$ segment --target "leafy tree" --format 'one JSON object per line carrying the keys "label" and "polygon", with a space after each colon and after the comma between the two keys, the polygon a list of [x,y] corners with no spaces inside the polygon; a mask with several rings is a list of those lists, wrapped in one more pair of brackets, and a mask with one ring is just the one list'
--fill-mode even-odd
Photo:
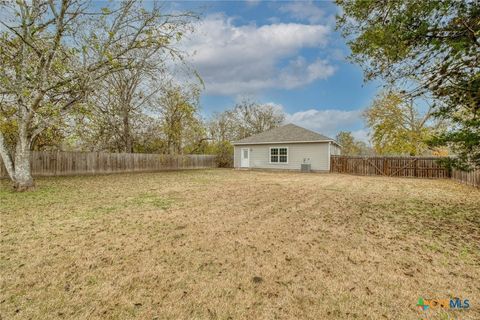
{"label": "leafy tree", "polygon": [[66,129],[64,129],[65,124],[61,124],[61,126],[52,126],[48,128],[38,135],[36,137],[32,142],[32,147],[31,145],[32,150],[48,150],[57,149],[61,148],[63,144],[67,134]]}
{"label": "leafy tree", "polygon": [[358,156],[361,155],[369,155],[373,153],[373,150],[367,146],[366,142],[356,140],[353,136],[351,132],[346,131],[342,131],[337,134],[336,139],[338,143],[342,146],[342,155]]}
{"label": "leafy tree", "polygon": [[221,141],[214,143],[214,148],[213,152],[216,156],[215,160],[218,167],[225,168],[232,167],[233,165],[233,145],[228,141]]}
{"label": "leafy tree", "polygon": [[135,128],[134,133],[135,133],[133,141],[134,141],[133,152],[138,153],[164,153],[166,149],[166,144],[164,139],[160,120],[151,116],[143,115],[141,118],[140,123],[141,125]]}
{"label": "leafy tree", "polygon": [[[445,119],[451,122],[451,126],[447,129],[442,131],[435,135],[430,139],[429,144],[432,148],[436,148],[441,150],[449,149],[456,155],[456,158],[449,160],[448,165],[463,170],[468,171],[475,167],[480,167],[480,112],[471,113],[467,108],[451,112],[453,108],[443,107],[436,113],[440,118]],[[457,98],[452,98],[453,102]],[[480,87],[477,91],[480,92]]]}
{"label": "leafy tree", "polygon": [[109,3],[108,7],[100,9],[90,6],[88,1],[78,0],[39,0],[33,1],[0,2],[0,9],[2,13],[0,39],[0,110],[3,121],[14,125],[15,129],[13,140],[5,136],[9,133],[0,130],[0,153],[8,173],[17,190],[27,190],[34,187],[29,161],[29,157],[33,142],[46,130],[57,123],[59,118],[67,119],[103,79],[119,71],[134,69],[138,63],[132,57],[138,52],[146,48],[168,46],[171,36],[181,36],[181,32],[177,32],[171,22],[174,18],[161,14],[160,7],[155,4],[149,9],[144,8],[134,0],[127,0],[120,3]]}
{"label": "leafy tree", "polygon": [[410,96],[417,96],[429,92],[437,104],[432,112],[435,116],[449,121],[451,125],[447,132],[437,135],[431,144],[437,146],[448,146],[458,154],[457,164],[465,168],[471,165],[480,165],[480,122],[479,118],[480,102],[480,7],[477,1],[433,0],[389,1],[352,0],[336,0],[343,12],[337,21],[337,26],[347,38],[352,52],[351,59],[362,66],[367,80],[380,78],[404,88]]}
{"label": "leafy tree", "polygon": [[365,110],[364,114],[367,124],[372,129],[372,134],[371,138],[376,152],[380,154],[397,154],[420,155],[428,148],[426,143],[432,132],[432,128],[427,124],[431,116],[431,108],[421,115],[412,102],[406,102],[399,93],[391,92],[382,92],[373,102],[371,106]]}
{"label": "leafy tree", "polygon": [[342,131],[337,134],[336,139],[338,143],[342,146],[342,155],[358,155],[360,151],[354,140],[354,138],[351,132]]}
{"label": "leafy tree", "polygon": [[166,153],[171,154],[182,154],[185,146],[193,140],[201,140],[199,136],[203,136],[203,126],[198,116],[199,102],[199,92],[198,88],[194,87],[187,89],[183,89],[176,85],[173,85],[167,89],[157,101],[159,111],[161,115],[160,125],[166,141]]}

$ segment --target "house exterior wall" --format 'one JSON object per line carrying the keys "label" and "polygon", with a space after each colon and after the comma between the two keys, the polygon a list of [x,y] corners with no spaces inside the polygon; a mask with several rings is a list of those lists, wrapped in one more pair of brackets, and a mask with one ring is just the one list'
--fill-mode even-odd
{"label": "house exterior wall", "polygon": [[[300,170],[302,162],[303,164],[305,158],[310,160],[306,163],[311,163],[311,169],[317,171],[328,171],[330,162],[329,155],[329,142],[317,142],[313,143],[296,143],[249,145],[238,145],[234,146],[234,167],[239,169],[240,165],[241,148],[250,148],[250,168],[278,169],[287,170]],[[288,147],[288,163],[270,163],[270,147]]]}
{"label": "house exterior wall", "polygon": [[335,144],[332,143],[331,146],[331,155],[341,155],[341,148]]}

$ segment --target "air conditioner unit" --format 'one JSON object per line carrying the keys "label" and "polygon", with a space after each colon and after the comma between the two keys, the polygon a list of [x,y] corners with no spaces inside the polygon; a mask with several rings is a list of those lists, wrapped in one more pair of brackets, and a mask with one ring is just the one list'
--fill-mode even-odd
{"label": "air conditioner unit", "polygon": [[301,172],[310,172],[311,170],[311,164],[310,164],[305,163],[301,164]]}

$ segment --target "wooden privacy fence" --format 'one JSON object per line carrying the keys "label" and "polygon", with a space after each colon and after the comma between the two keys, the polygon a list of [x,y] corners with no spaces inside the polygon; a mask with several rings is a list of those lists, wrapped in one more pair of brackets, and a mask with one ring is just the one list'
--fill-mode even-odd
{"label": "wooden privacy fence", "polygon": [[468,172],[462,171],[454,169],[451,172],[451,179],[469,185],[479,188],[480,188],[480,169],[476,168],[478,169]]}
{"label": "wooden privacy fence", "polygon": [[439,157],[365,157],[343,156],[331,156],[331,172],[355,174],[360,175],[376,175],[400,177],[440,178],[449,178],[450,174],[449,170],[438,163]]}
{"label": "wooden privacy fence", "polygon": [[480,169],[475,170],[468,172],[453,169],[452,171],[441,165],[438,160],[442,159],[442,157],[370,157],[348,156],[331,156],[331,163],[330,172],[339,173],[343,173],[359,175],[374,175],[400,177],[437,178],[448,178],[476,187],[480,187]]}
{"label": "wooden privacy fence", "polygon": [[[182,155],[172,156],[156,154],[122,153],[80,152],[63,152],[41,151],[32,151],[30,160],[33,176],[59,176],[112,173],[129,172],[139,172],[171,170],[192,169],[212,168],[216,167],[215,155]],[[6,170],[0,158],[0,177],[8,177]]]}

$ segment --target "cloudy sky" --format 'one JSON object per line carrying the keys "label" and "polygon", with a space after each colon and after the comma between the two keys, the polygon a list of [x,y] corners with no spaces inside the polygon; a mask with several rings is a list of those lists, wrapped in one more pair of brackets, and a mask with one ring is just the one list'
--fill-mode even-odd
{"label": "cloudy sky", "polygon": [[232,107],[241,97],[250,97],[262,103],[275,104],[287,114],[287,121],[309,128],[333,137],[338,131],[345,130],[352,131],[354,135],[363,140],[367,140],[367,134],[360,116],[361,112],[369,103],[378,89],[378,83],[364,83],[361,68],[346,61],[349,51],[344,40],[339,33],[335,31],[335,15],[339,10],[333,3],[325,1],[252,1],[213,1],[205,2],[195,1],[174,3],[179,8],[187,8],[201,11],[203,19],[197,26],[195,32],[184,43],[188,51],[192,53],[191,61],[205,82],[205,90],[202,96],[202,113],[206,117],[217,111]]}

